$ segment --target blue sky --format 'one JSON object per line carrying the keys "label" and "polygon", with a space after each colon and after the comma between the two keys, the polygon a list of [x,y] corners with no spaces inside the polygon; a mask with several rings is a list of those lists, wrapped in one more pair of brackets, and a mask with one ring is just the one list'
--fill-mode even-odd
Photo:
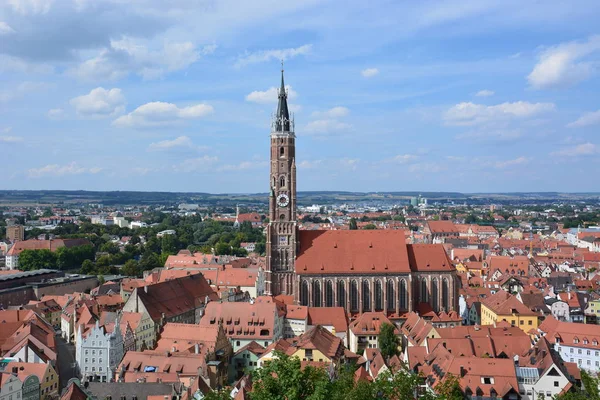
{"label": "blue sky", "polygon": [[1,189],[62,189],[221,192],[264,192],[268,189],[269,122],[275,106],[281,59],[285,59],[286,80],[296,121],[298,190],[505,192],[509,191],[599,191],[600,176],[600,3],[596,0],[547,1],[509,0],[352,1],[210,0],[7,0],[0,2],[0,148],[3,164]]}

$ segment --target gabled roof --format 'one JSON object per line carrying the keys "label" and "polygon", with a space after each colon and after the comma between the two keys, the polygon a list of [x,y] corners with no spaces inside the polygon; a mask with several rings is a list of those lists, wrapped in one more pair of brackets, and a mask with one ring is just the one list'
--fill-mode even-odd
{"label": "gabled roof", "polygon": [[[395,327],[395,326],[387,317],[384,313],[380,312],[366,312],[359,315],[355,320],[350,323],[349,329],[356,335],[379,335],[381,326],[382,324],[386,323]],[[398,329],[394,328],[396,332],[399,333]]]}
{"label": "gabled roof", "polygon": [[153,285],[148,285],[144,289],[136,288],[139,299],[143,303],[151,317],[155,321],[159,321],[164,314],[165,318],[169,318],[197,308],[208,301],[214,301],[218,300],[218,296],[212,289],[201,273],[180,278],[158,283]]}
{"label": "gabled roof", "polygon": [[332,361],[337,358],[341,357],[344,351],[344,347],[341,339],[334,335],[320,325],[319,324],[297,338],[293,340],[292,345],[288,350],[288,354],[293,354],[298,349],[311,349],[318,350]]}
{"label": "gabled roof", "polygon": [[299,237],[300,246],[295,264],[296,274],[305,274],[340,273],[346,274],[385,273],[410,273],[410,269],[404,231],[390,230],[338,230],[316,231],[299,230]]}

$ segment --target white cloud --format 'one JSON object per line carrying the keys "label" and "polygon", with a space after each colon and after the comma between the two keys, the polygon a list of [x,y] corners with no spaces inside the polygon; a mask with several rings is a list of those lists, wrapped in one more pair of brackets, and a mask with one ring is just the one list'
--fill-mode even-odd
{"label": "white cloud", "polygon": [[33,168],[29,169],[27,174],[31,178],[54,177],[58,177],[68,175],[93,174],[99,173],[103,169],[96,167],[88,168],[79,166],[76,162],[72,162],[65,165],[51,164],[38,168]]}
{"label": "white cloud", "polygon": [[130,113],[120,117],[113,122],[114,125],[122,127],[155,127],[172,125],[184,120],[201,118],[210,114],[214,111],[213,107],[207,104],[198,104],[181,108],[172,103],[160,102],[151,102],[140,106]]}
{"label": "white cloud", "polygon": [[312,44],[307,44],[296,48],[276,49],[260,51],[251,53],[247,52],[242,56],[238,57],[235,67],[242,67],[251,64],[265,62],[272,60],[287,60],[300,55],[306,55],[310,53],[312,49]]}
{"label": "white cloud", "polygon": [[40,14],[47,14],[55,0],[7,0],[7,2],[13,9],[16,12],[23,15]]}
{"label": "white cloud", "polygon": [[199,49],[191,42],[164,42],[161,48],[155,49],[149,48],[149,44],[126,37],[120,40],[111,40],[109,48],[104,49],[96,56],[85,61],[74,68],[70,69],[68,73],[84,80],[115,80],[123,78],[131,73],[135,73],[145,79],[156,79],[170,72],[182,70],[197,61],[201,56],[213,53],[218,46],[212,44]]}
{"label": "white cloud", "polygon": [[313,112],[311,117],[315,118],[324,119],[339,118],[347,116],[350,112],[348,108],[340,106],[337,106],[322,112]]}
{"label": "white cloud", "polygon": [[567,127],[583,127],[587,126],[600,124],[600,110],[586,113],[575,121],[568,124]]}
{"label": "white cloud", "polygon": [[369,78],[374,76],[378,74],[379,72],[380,71],[376,68],[368,68],[361,71],[361,75],[366,78]]}
{"label": "white cloud", "polygon": [[4,143],[11,144],[18,143],[23,141],[23,139],[22,137],[14,136],[0,136],[0,143]]}
{"label": "white cloud", "polygon": [[406,164],[416,160],[419,156],[412,154],[400,154],[388,160],[389,161],[395,163],[402,164]]}
{"label": "white cloud", "polygon": [[532,103],[521,101],[510,103],[506,102],[498,105],[489,106],[467,102],[460,103],[452,107],[446,111],[443,117],[447,125],[466,126],[501,120],[520,119],[529,118],[544,113],[550,112],[555,110],[555,105],[552,103]]}
{"label": "white cloud", "polygon": [[[251,102],[262,104],[270,104],[278,102],[278,92],[279,88],[275,87],[271,87],[265,91],[254,91],[247,95],[245,98],[246,101]],[[293,90],[291,86],[287,85],[286,89],[288,93],[288,99],[293,100],[297,98],[297,92]]]}
{"label": "white cloud", "polygon": [[59,119],[63,117],[64,115],[64,110],[61,108],[57,108],[53,109],[50,109],[47,114],[48,118],[53,119]]}
{"label": "white cloud", "polygon": [[3,91],[0,92],[0,102],[8,102],[15,99],[23,97],[30,93],[46,90],[52,87],[53,85],[48,83],[42,82],[37,82],[25,81],[14,87],[9,90]]}
{"label": "white cloud", "polygon": [[316,120],[311,122],[307,124],[304,130],[307,134],[327,134],[334,133],[347,130],[351,128],[351,125],[337,120],[329,119],[324,120]]}
{"label": "white cloud", "polygon": [[486,90],[481,90],[478,92],[477,92],[475,96],[480,97],[489,97],[494,95],[495,93],[495,92],[490,90],[484,89]]}
{"label": "white cloud", "polygon": [[600,51],[600,35],[596,35],[591,37],[585,42],[572,42],[560,44],[546,49],[540,54],[538,62],[527,78],[531,86],[538,89],[569,86],[589,78],[595,71],[598,66],[584,58],[595,52]]}
{"label": "white cloud", "polygon": [[195,158],[187,159],[180,163],[172,166],[175,172],[189,172],[204,171],[208,169],[212,169],[212,166],[218,161],[218,157],[214,156],[205,155],[200,157]]}
{"label": "white cloud", "polygon": [[15,33],[15,30],[5,22],[1,21],[0,22],[0,36],[9,34],[14,33]]}
{"label": "white cloud", "polygon": [[323,160],[303,160],[298,164],[298,168],[301,169],[312,169],[319,168],[323,165]]}
{"label": "white cloud", "polygon": [[159,151],[182,150],[190,150],[194,151],[207,150],[209,147],[199,146],[195,145],[191,139],[187,136],[180,136],[172,140],[165,140],[157,142],[151,143],[148,148],[149,151]]}
{"label": "white cloud", "polygon": [[223,172],[238,171],[242,171],[254,169],[259,168],[263,168],[268,166],[268,162],[263,160],[255,160],[253,161],[244,161],[237,164],[228,164],[220,166],[217,171]]}
{"label": "white cloud", "polygon": [[499,161],[495,163],[495,167],[499,169],[503,169],[521,165],[525,164],[529,162],[529,159],[525,157],[522,156],[515,159],[507,160],[503,161]]}
{"label": "white cloud", "polygon": [[126,103],[125,98],[119,88],[106,89],[99,87],[90,91],[89,94],[76,97],[71,100],[70,104],[74,107],[77,114],[83,117],[98,118],[102,118],[114,116],[124,113]]}
{"label": "white cloud", "polygon": [[592,143],[587,143],[581,144],[574,146],[565,148],[561,150],[551,153],[551,155],[561,156],[565,156],[574,157],[579,156],[594,155],[600,153],[598,146]]}
{"label": "white cloud", "polygon": [[508,141],[518,139],[523,136],[523,132],[519,129],[486,129],[484,130],[479,130],[467,132],[457,135],[455,139],[464,140],[475,140],[484,141],[488,140],[503,141]]}

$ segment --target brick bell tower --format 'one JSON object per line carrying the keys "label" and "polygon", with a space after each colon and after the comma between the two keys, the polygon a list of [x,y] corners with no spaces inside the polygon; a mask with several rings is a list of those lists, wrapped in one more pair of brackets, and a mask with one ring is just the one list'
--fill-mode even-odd
{"label": "brick bell tower", "polygon": [[269,223],[267,231],[265,283],[265,294],[274,296],[281,294],[294,295],[294,270],[297,244],[295,143],[294,120],[290,118],[282,68],[281,73],[281,85],[278,95],[278,109],[272,119],[270,139],[270,168]]}

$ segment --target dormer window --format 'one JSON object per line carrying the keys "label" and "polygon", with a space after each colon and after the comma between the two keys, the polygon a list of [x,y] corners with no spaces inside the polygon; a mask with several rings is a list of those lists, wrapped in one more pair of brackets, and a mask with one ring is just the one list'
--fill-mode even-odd
{"label": "dormer window", "polygon": [[579,343],[579,339],[578,338],[574,338],[573,342],[576,344]]}

